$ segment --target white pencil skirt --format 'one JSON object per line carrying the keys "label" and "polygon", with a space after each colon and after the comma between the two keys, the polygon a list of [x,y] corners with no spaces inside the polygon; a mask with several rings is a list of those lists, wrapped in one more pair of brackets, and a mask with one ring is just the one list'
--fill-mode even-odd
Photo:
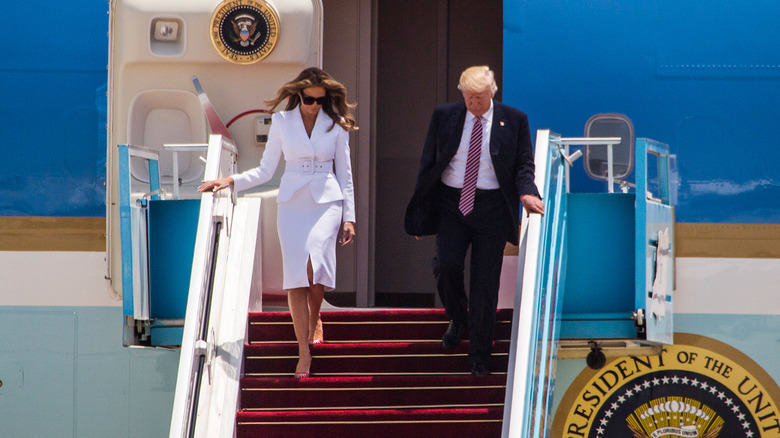
{"label": "white pencil skirt", "polygon": [[307,185],[296,192],[288,202],[278,204],[277,217],[277,224],[283,260],[283,286],[285,290],[309,286],[307,263],[310,257],[313,271],[313,284],[322,284],[327,291],[335,288],[336,270],[336,246],[342,219],[342,200],[321,204],[315,202]]}

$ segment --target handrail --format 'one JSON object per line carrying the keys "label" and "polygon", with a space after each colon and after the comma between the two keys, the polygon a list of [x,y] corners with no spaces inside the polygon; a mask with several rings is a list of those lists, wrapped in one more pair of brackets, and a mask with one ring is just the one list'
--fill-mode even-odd
{"label": "handrail", "polygon": [[[240,381],[251,287],[260,272],[255,272],[260,215],[260,198],[250,197],[238,198],[226,191],[202,193],[185,320],[170,432],[170,438],[211,437],[233,438],[234,433]],[[232,142],[219,135],[211,135],[209,143],[205,174],[207,180],[236,173],[236,155]]]}
{"label": "handrail", "polygon": [[[534,373],[533,369],[536,355],[536,333],[538,318],[538,295],[536,287],[539,281],[539,270],[542,242],[542,218],[537,215],[525,217],[521,226],[519,265],[512,326],[512,337],[507,378],[504,417],[502,437],[527,437],[529,432],[532,404],[533,382],[529,379]],[[539,130],[537,134],[535,153],[535,163],[537,170],[535,177],[536,186],[541,188],[546,210],[550,202],[549,194],[547,190],[552,160],[550,153],[550,130]]]}
{"label": "handrail", "polygon": [[562,145],[566,146],[607,145],[607,166],[608,176],[607,180],[608,184],[608,193],[614,193],[614,170],[613,147],[623,140],[619,137],[571,137],[560,139]]}
{"label": "handrail", "polygon": [[[216,353],[216,341],[211,331],[216,303],[221,303],[224,282],[223,273],[217,271],[217,265],[224,264],[228,251],[221,247],[229,240],[228,236],[233,209],[232,197],[227,191],[220,194],[204,193],[201,197],[201,202],[189,290],[170,433],[171,437],[193,437],[196,431],[204,379],[210,380],[211,369]],[[211,180],[234,173],[236,166],[236,156],[233,152],[232,142],[220,135],[210,135],[204,178]]]}
{"label": "handrail", "polygon": [[[673,205],[671,193],[675,178],[670,167],[672,158],[669,145],[645,138],[637,138],[636,143],[636,191],[635,214],[638,219],[635,224],[635,284],[637,317],[645,334],[646,340],[661,344],[673,344],[673,323],[672,319],[674,283],[674,246]],[[658,197],[651,196],[649,184],[651,180],[649,176],[650,156],[656,156],[656,162]],[[662,265],[667,268],[659,272],[653,270]],[[643,310],[649,313],[639,315]],[[666,246],[661,248],[662,241]]]}
{"label": "handrail", "polygon": [[[235,416],[239,395],[239,384],[249,304],[250,287],[254,274],[256,247],[260,216],[260,200],[243,198],[239,203],[232,189],[202,194],[191,274],[176,389],[169,436],[173,438],[212,437],[234,437]],[[230,133],[220,119],[197,77],[192,77],[193,82],[213,134],[209,138],[204,174],[204,180],[214,180],[237,172],[237,149]]]}
{"label": "handrail", "polygon": [[538,130],[535,150],[536,184],[541,190],[545,204],[545,216],[531,215],[525,218],[521,226],[519,266],[514,308],[502,437],[542,438],[549,430],[549,414],[552,408],[554,381],[566,262],[566,208],[568,188],[568,168],[581,154],[568,154],[568,145],[599,144],[613,145],[620,142],[620,138],[563,138],[547,130]]}
{"label": "handrail", "polygon": [[[194,143],[192,144],[164,144],[162,149],[172,151],[173,179],[172,183],[173,185],[173,199],[179,199],[179,194],[181,182],[179,178],[179,169],[178,152],[187,152],[208,151],[208,143]],[[227,146],[230,143],[226,143]],[[204,166],[205,168],[205,161]]]}
{"label": "handrail", "polygon": [[149,281],[147,265],[145,222],[140,212],[141,208],[132,202],[132,181],[130,169],[131,158],[140,158],[147,161],[149,172],[149,190],[152,199],[159,199],[160,185],[159,162],[159,154],[153,150],[138,146],[121,144],[117,145],[119,194],[120,231],[122,276],[123,306],[123,312],[125,319],[123,338],[123,345],[131,345],[133,341],[136,320],[148,320],[150,316]]}

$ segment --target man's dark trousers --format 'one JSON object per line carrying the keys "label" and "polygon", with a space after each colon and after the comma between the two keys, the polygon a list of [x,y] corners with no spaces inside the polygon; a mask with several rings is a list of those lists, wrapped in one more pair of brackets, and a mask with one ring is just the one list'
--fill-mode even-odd
{"label": "man's dark trousers", "polygon": [[[504,248],[510,232],[512,222],[500,190],[477,190],[473,212],[464,217],[458,208],[460,189],[454,189],[442,184],[439,209],[440,214],[437,238],[437,288],[449,318],[462,326],[469,325],[469,364],[482,363],[490,366],[489,362],[494,334],[500,277]],[[470,282],[468,299],[464,287],[464,269],[465,257],[470,244],[471,248]]]}

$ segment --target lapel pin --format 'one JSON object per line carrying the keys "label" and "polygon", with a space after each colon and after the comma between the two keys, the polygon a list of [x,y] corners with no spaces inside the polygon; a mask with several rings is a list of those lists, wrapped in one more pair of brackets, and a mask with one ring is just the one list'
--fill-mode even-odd
{"label": "lapel pin", "polygon": [[501,127],[502,125],[502,128],[505,124],[505,123],[502,119],[499,123]]}

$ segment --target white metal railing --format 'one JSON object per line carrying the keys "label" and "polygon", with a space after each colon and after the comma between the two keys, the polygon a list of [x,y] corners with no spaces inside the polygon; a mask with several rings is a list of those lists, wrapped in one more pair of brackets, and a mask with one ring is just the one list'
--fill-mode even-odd
{"label": "white metal railing", "polygon": [[[229,189],[220,192],[202,194],[195,247],[170,432],[169,437],[233,437],[248,310],[250,285],[252,281],[260,214],[260,198],[242,198],[237,204]],[[210,135],[204,179],[210,180],[236,172],[235,145],[221,135]]]}
{"label": "white metal railing", "polygon": [[149,174],[149,194],[152,199],[158,199],[160,190],[159,155],[156,151],[139,146],[127,145],[117,145],[118,168],[120,231],[122,274],[123,308],[125,323],[123,338],[124,345],[132,345],[135,329],[135,321],[148,321],[150,317],[150,304],[146,220],[143,209],[134,201],[132,191],[131,160],[136,157],[147,161]]}
{"label": "white metal railing", "polygon": [[[547,367],[550,346],[550,334],[545,328],[545,319],[541,308],[551,309],[544,302],[547,283],[544,266],[550,256],[545,252],[550,236],[545,232],[552,217],[559,215],[559,209],[555,207],[555,199],[561,196],[551,189],[555,182],[553,168],[561,169],[559,148],[550,145],[552,140],[557,138],[546,130],[537,132],[535,163],[538,170],[535,183],[541,190],[545,203],[545,216],[534,215],[526,217],[521,232],[522,245],[513,318],[513,333],[508,374],[503,431],[503,437],[521,437],[540,436],[532,431],[537,425],[537,414],[545,410],[539,404],[539,397],[546,388],[539,388],[537,382],[538,377],[549,377]],[[559,191],[563,179],[561,174],[557,181]]]}
{"label": "white metal railing", "polygon": [[558,328],[565,275],[566,243],[566,195],[569,190],[569,166],[582,155],[581,150],[569,155],[569,145],[607,145],[610,193],[613,182],[611,146],[620,142],[619,137],[599,138],[563,138],[546,130],[538,130],[535,149],[536,183],[543,195],[545,202],[545,216],[531,215],[525,218],[521,226],[518,275],[515,298],[504,413],[502,437],[540,438],[548,435],[557,358]]}
{"label": "white metal railing", "polygon": [[[172,152],[172,162],[173,170],[172,175],[173,195],[174,199],[179,199],[181,182],[179,172],[179,152],[199,152],[208,150],[208,144],[198,143],[194,143],[192,144],[164,144],[163,149]],[[230,143],[225,142],[226,148]],[[205,161],[204,163],[204,169],[205,167]]]}
{"label": "white metal railing", "polygon": [[[613,147],[622,141],[621,137],[569,137],[558,139],[568,155],[569,146],[607,145],[607,171],[608,193],[614,193],[614,170]],[[569,176],[567,167],[567,172],[566,179],[568,192]],[[570,166],[576,158],[572,159],[566,158]],[[578,150],[580,157],[582,152]]]}

